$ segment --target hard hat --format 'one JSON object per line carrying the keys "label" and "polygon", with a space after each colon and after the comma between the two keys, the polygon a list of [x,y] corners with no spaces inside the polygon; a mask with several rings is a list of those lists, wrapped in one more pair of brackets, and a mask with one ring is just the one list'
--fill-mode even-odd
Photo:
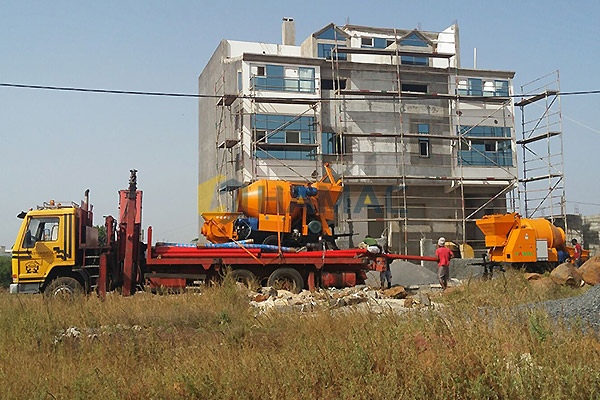
{"label": "hard hat", "polygon": [[443,246],[444,246],[446,241],[444,237],[440,237],[438,240],[438,246],[442,247]]}

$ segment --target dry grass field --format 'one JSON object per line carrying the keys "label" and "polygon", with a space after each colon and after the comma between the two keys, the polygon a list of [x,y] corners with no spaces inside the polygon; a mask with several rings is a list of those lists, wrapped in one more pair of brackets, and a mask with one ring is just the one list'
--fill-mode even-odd
{"label": "dry grass field", "polygon": [[420,398],[587,399],[600,397],[600,343],[592,331],[584,333],[577,321],[555,323],[543,313],[515,307],[519,304],[580,294],[583,290],[561,287],[548,291],[533,290],[518,272],[507,272],[506,279],[467,282],[461,289],[432,299],[442,305],[435,310],[422,309],[400,314],[390,312],[381,314],[324,309],[309,313],[275,312],[257,316],[245,293],[227,278],[220,286],[205,288],[202,292],[163,296],[141,293],[129,298],[111,295],[103,302],[93,296],[66,300],[48,299],[40,295],[12,295],[0,292],[0,397],[8,399],[186,399],[190,398],[261,399]]}

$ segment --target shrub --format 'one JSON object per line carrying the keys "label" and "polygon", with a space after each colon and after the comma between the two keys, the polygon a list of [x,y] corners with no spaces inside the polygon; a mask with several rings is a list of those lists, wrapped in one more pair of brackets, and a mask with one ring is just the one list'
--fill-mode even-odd
{"label": "shrub", "polygon": [[12,281],[11,262],[11,258],[9,257],[0,256],[0,287],[8,287]]}

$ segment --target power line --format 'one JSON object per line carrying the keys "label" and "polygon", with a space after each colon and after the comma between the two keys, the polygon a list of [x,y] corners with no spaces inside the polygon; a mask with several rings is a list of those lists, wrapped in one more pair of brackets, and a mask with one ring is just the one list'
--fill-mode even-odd
{"label": "power line", "polygon": [[[171,97],[190,98],[220,98],[224,96],[212,94],[198,94],[186,93],[164,92],[136,91],[103,89],[38,85],[7,83],[0,83],[0,87],[61,91],[113,94]],[[446,97],[460,97],[447,94],[432,94],[422,93],[422,96],[416,97],[403,97],[403,101],[410,100],[420,100],[424,98],[431,99]],[[600,94],[600,90],[588,90],[584,91],[558,92],[563,96]],[[285,98],[288,100],[301,100],[336,101],[335,99],[322,97],[318,98],[313,98],[300,97],[298,98]],[[393,95],[379,97],[375,96],[369,98],[369,100],[389,100],[390,97],[398,97]],[[535,94],[524,96],[521,94],[515,94],[501,97],[519,98],[535,96]],[[226,95],[227,97],[240,99],[249,98],[253,98],[253,96],[235,95]],[[489,96],[468,96],[469,99],[477,100],[480,97],[489,101]],[[353,98],[351,97],[344,100],[365,100],[364,96]],[[348,94],[345,96],[350,96],[354,95],[361,96],[365,95],[360,94]],[[263,98],[268,102],[269,98]],[[539,94],[544,96],[544,93]]]}

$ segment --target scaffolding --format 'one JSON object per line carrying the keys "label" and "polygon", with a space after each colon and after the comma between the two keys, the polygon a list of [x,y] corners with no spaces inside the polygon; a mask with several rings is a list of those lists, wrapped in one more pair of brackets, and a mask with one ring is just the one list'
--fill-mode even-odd
{"label": "scaffolding", "polygon": [[[385,203],[368,209],[366,215],[358,215],[351,210],[350,198],[343,198],[338,207],[337,233],[352,233],[354,224],[364,223],[378,225],[393,250],[408,253],[418,253],[422,238],[435,239],[440,232],[450,232],[448,239],[458,243],[468,243],[476,250],[484,250],[484,236],[476,229],[474,221],[487,213],[513,211],[518,207],[518,184],[512,100],[510,96],[461,95],[460,71],[457,65],[451,66],[451,54],[418,51],[406,51],[398,46],[403,36],[394,30],[394,44],[385,49],[371,49],[334,46],[329,60],[333,89],[329,94],[320,90],[302,100],[295,96],[287,98],[271,91],[272,97],[262,93],[251,83],[247,96],[227,96],[221,89],[226,85],[220,79],[215,86],[215,93],[218,97],[216,122],[218,162],[217,171],[226,176],[238,176],[238,181],[247,182],[270,177],[264,165],[278,165],[288,171],[276,178],[301,181],[320,178],[322,162],[330,162],[350,191],[369,184],[386,190]],[[293,161],[278,158],[275,153],[283,146],[269,143],[268,137],[283,130],[297,119],[309,115],[313,117],[315,141],[310,143],[285,144],[286,148],[314,149],[314,157],[299,170]],[[259,135],[255,115],[281,112],[276,106],[296,107],[296,112],[286,112],[291,119]],[[385,72],[374,73],[367,62],[364,74],[353,69],[359,64],[340,60],[339,55],[377,56],[387,61],[376,66]],[[447,60],[448,68],[427,68],[425,72],[420,67],[402,64],[402,57],[426,57],[431,60]],[[473,136],[476,128],[493,123],[513,129],[509,136]],[[501,143],[510,142],[509,161],[477,147],[476,140],[497,149]],[[485,165],[504,173],[487,175],[473,174],[472,161],[464,153],[485,161]],[[467,114],[477,107],[481,115],[476,122],[472,117],[463,125],[463,109]],[[238,175],[234,164],[247,157],[243,178]],[[426,123],[418,124],[419,107],[426,109]],[[218,198],[228,190],[231,198],[236,185],[224,185]],[[330,133],[332,142],[326,145],[324,137]],[[427,125],[427,132],[421,131],[420,125]],[[325,70],[321,65],[321,80]],[[251,140],[244,139],[244,132]],[[227,171],[227,164],[234,170]],[[262,158],[256,156],[260,150]]]}
{"label": "scaffolding", "polygon": [[519,189],[523,214],[526,218],[545,218],[566,228],[567,220],[565,194],[562,125],[562,116],[560,96],[560,80],[559,71],[557,70],[521,86],[521,100],[514,104],[520,108],[522,137],[517,142],[521,148],[522,175]]}
{"label": "scaffolding", "polygon": [[[387,243],[404,253],[417,250],[422,238],[434,239],[436,233],[432,227],[454,225],[458,228],[452,240],[459,243],[468,243],[477,250],[485,249],[484,239],[475,226],[475,220],[486,213],[516,211],[518,179],[516,165],[514,134],[509,137],[485,137],[480,139],[499,144],[510,140],[510,162],[493,158],[487,152],[477,150],[471,143],[471,131],[490,119],[497,121],[502,116],[506,122],[502,126],[514,125],[511,96],[488,97],[464,96],[459,95],[459,67],[450,68],[450,54],[427,52],[401,51],[399,45],[401,37],[395,30],[392,48],[374,50],[351,47],[335,47],[330,62],[333,79],[336,83],[334,127],[339,149],[333,160],[345,184],[392,184],[403,189],[393,192],[390,204],[386,204],[380,214],[361,218],[352,217],[351,211],[342,217],[351,231],[354,223],[382,223],[389,239],[393,224],[400,224],[400,240],[391,240]],[[380,74],[370,72],[368,77],[362,76],[359,82],[365,87],[356,87],[358,81],[350,77],[355,73],[337,54],[377,55],[387,57],[390,69]],[[473,151],[490,165],[507,173],[501,178],[470,176],[464,167],[468,162],[462,156],[462,149]],[[414,77],[425,75],[402,63],[402,57],[420,57],[448,59],[448,69],[428,70],[423,82]],[[427,118],[428,132],[421,132],[414,122],[406,121],[415,105],[442,112],[439,118]],[[461,106],[478,104],[488,113],[482,119],[463,128],[461,124]],[[438,192],[427,193],[424,189],[432,186],[444,187],[442,202]],[[369,112],[359,112],[365,104],[352,108],[358,98],[369,104]],[[389,118],[376,118],[387,112],[394,115],[392,127]],[[447,215],[441,217],[430,216],[432,208]],[[420,91],[420,86],[434,86],[435,90]],[[434,146],[443,150],[436,154],[430,154]],[[400,208],[401,212],[390,212],[389,206]],[[356,139],[367,138],[362,144],[363,149]],[[487,185],[486,190],[478,190],[477,186]],[[388,78],[390,71],[394,76],[393,80]]]}

